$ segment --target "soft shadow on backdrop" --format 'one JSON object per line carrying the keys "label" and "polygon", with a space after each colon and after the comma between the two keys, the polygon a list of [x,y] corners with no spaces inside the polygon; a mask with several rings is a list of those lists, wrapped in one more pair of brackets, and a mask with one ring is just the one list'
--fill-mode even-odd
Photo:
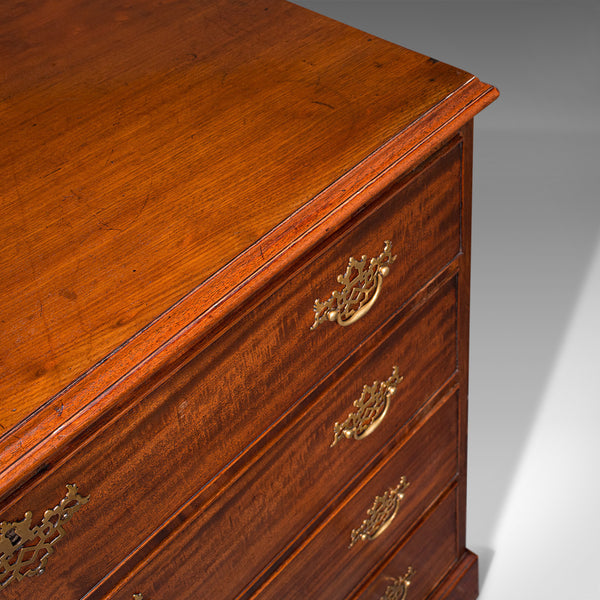
{"label": "soft shadow on backdrop", "polygon": [[472,293],[468,526],[468,543],[480,556],[482,600],[561,597],[593,600],[600,597],[600,585],[596,577],[600,526],[596,508],[600,491],[597,467],[600,457],[600,149],[600,2],[568,2],[479,0],[475,2],[445,1],[301,0],[296,3],[466,70],[499,87],[501,98],[476,118],[475,134]]}

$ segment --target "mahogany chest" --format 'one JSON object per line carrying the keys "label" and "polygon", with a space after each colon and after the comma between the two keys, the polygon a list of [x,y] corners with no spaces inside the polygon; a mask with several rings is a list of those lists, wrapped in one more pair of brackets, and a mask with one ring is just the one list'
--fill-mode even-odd
{"label": "mahogany chest", "polygon": [[472,118],[498,95],[496,89],[465,72],[279,0],[41,0],[35,3],[5,1],[0,8],[0,131],[1,262],[0,341],[0,599],[86,600],[291,599],[474,599],[477,594],[477,558],[465,548],[465,527]]}

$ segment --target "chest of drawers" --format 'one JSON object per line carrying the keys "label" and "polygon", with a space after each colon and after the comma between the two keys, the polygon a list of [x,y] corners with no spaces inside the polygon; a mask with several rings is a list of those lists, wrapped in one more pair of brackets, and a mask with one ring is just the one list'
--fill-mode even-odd
{"label": "chest of drawers", "polygon": [[32,8],[16,1],[2,4],[0,46],[4,75],[1,98],[2,296],[0,300],[0,598],[119,600],[256,599],[473,599],[477,594],[476,557],[465,548],[466,443],[472,118],[498,95],[495,89],[467,73],[279,0],[116,1],[44,0]]}

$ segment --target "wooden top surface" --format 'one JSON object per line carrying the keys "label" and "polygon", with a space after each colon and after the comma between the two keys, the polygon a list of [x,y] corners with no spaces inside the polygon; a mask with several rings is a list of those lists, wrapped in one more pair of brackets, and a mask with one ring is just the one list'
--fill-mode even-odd
{"label": "wooden top surface", "polygon": [[[288,3],[272,0],[134,0],[130,1],[42,0],[31,4],[9,1],[0,3],[0,197],[2,203],[0,273],[3,287],[0,302],[0,436],[92,368],[251,246],[256,248],[276,226],[356,165],[429,111],[438,109],[473,77],[467,73],[340,24]],[[144,351],[149,354],[168,334],[149,339]]]}

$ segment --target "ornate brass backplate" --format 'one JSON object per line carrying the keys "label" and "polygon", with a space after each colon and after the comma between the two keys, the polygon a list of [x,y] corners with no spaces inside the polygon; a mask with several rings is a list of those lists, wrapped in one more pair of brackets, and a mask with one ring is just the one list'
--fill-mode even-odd
{"label": "ornate brass backplate", "polygon": [[76,485],[67,484],[67,494],[55,508],[46,510],[42,521],[37,525],[32,526],[32,512],[27,510],[22,521],[0,523],[0,589],[4,588],[13,582],[19,581],[25,577],[30,577],[44,573],[49,556],[54,552],[54,546],[66,533],[63,527],[80,508],[89,501],[89,496],[83,498],[79,493]]}
{"label": "ornate brass backplate", "polygon": [[388,490],[381,496],[376,497],[371,507],[367,512],[367,517],[357,529],[352,530],[350,548],[359,540],[372,540],[378,537],[391,523],[395,517],[399,509],[400,503],[404,497],[404,492],[409,484],[405,477],[403,476],[397,486]]}
{"label": "ornate brass backplate", "polygon": [[415,573],[412,567],[408,567],[407,573],[403,576],[405,577],[391,578],[391,584],[387,587],[383,596],[381,596],[380,600],[406,600],[408,593],[408,588],[410,584],[410,579]]}
{"label": "ornate brass backplate", "polygon": [[391,241],[387,240],[384,244],[384,250],[379,256],[368,261],[367,256],[363,255],[359,261],[350,257],[348,266],[344,275],[339,275],[336,280],[343,285],[342,290],[335,290],[327,301],[317,299],[314,304],[315,320],[310,330],[313,330],[324,321],[334,321],[344,327],[357,321],[369,311],[375,302],[381,290],[383,278],[389,274],[389,267],[397,258],[391,254]]}
{"label": "ornate brass backplate", "polygon": [[365,385],[359,399],[354,401],[353,405],[357,410],[349,414],[345,421],[340,424],[336,422],[334,426],[334,438],[331,444],[332,448],[340,439],[346,438],[363,439],[372,433],[379,425],[387,413],[390,403],[391,397],[395,394],[397,385],[404,379],[399,374],[399,368],[394,365],[392,375],[384,382],[374,381],[372,385]]}

